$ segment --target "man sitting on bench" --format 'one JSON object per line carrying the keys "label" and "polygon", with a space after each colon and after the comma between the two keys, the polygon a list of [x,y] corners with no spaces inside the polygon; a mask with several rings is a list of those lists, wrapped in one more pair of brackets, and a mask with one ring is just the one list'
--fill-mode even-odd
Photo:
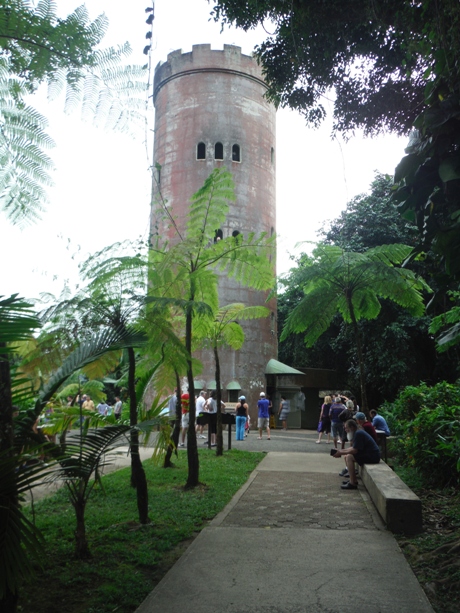
{"label": "man sitting on bench", "polygon": [[358,429],[358,424],[353,420],[348,420],[345,424],[345,430],[352,442],[352,446],[345,449],[338,450],[333,457],[337,458],[344,456],[345,463],[348,470],[350,480],[342,483],[341,488],[346,490],[351,489],[357,489],[357,478],[355,472],[355,461],[360,467],[364,464],[376,464],[380,462],[380,451],[378,445],[368,433],[361,429]]}

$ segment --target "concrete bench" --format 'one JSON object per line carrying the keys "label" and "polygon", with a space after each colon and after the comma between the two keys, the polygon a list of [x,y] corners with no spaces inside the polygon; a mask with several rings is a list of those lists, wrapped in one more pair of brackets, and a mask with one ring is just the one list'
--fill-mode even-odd
{"label": "concrete bench", "polygon": [[382,461],[378,464],[367,464],[362,466],[360,471],[362,480],[374,504],[389,530],[395,533],[416,534],[422,532],[422,508],[421,501],[385,462]]}

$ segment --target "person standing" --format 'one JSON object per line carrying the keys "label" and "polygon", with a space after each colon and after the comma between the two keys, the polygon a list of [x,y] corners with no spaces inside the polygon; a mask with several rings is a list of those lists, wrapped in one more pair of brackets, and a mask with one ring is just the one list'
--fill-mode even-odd
{"label": "person standing", "polygon": [[287,421],[288,415],[290,411],[290,404],[288,400],[282,395],[281,397],[281,401],[278,413],[279,418],[282,422],[282,426],[283,430],[287,430]]}
{"label": "person standing", "polygon": [[264,428],[266,428],[267,434],[267,440],[270,440],[270,428],[269,421],[270,417],[269,408],[269,402],[265,396],[264,392],[260,392],[260,398],[258,402],[258,423],[259,435],[258,440],[262,440],[262,432]]}
{"label": "person standing", "polygon": [[[208,426],[211,436],[211,446],[216,446],[217,419],[217,393],[215,389],[211,393],[210,398],[206,402],[206,408],[209,414],[209,426]],[[220,410],[223,412],[226,406],[221,400],[221,406]],[[208,444],[207,440],[204,444]]]}
{"label": "person standing", "polygon": [[181,435],[181,443],[179,444],[180,448],[185,446],[185,436],[188,431],[189,423],[189,401],[190,397],[188,392],[184,392],[181,396],[181,411],[182,415],[181,424],[182,428]]}
{"label": "person standing", "polygon": [[108,413],[109,408],[110,408],[104,400],[97,405],[97,412],[102,416],[106,416]]}
{"label": "person standing", "polygon": [[115,396],[114,415],[116,420],[120,420],[121,419],[122,407],[122,402],[119,396]]}
{"label": "person standing", "polygon": [[339,416],[347,408],[342,404],[341,397],[337,394],[330,408],[329,415],[331,422],[331,429],[333,440],[334,446],[337,450],[337,442],[339,439],[342,444],[342,450],[344,447],[344,443],[342,443],[343,436],[344,430],[344,425]]}
{"label": "person standing", "polygon": [[[196,400],[196,416],[198,416],[205,411],[206,399],[206,393],[203,389]],[[199,425],[197,422],[196,427],[196,431],[198,435],[198,438],[204,439],[206,438],[203,433],[204,425]]]}
{"label": "person standing", "polygon": [[327,434],[328,438],[327,442],[330,443],[331,442],[330,438],[331,428],[331,422],[329,414],[332,401],[331,395],[324,398],[324,402],[322,406],[319,421],[320,419],[320,427],[318,439],[316,442],[317,444],[321,443],[322,436],[324,433]]}
{"label": "person standing", "polygon": [[177,388],[175,388],[173,394],[170,398],[168,402],[169,419],[170,425],[173,429],[176,418],[177,398]]}
{"label": "person standing", "polygon": [[246,423],[248,415],[248,407],[245,396],[240,396],[238,404],[236,406],[236,440],[244,440],[245,428]]}
{"label": "person standing", "polygon": [[86,398],[84,402],[83,403],[82,408],[89,411],[95,412],[95,407],[94,403],[91,398],[90,395],[86,395]]}

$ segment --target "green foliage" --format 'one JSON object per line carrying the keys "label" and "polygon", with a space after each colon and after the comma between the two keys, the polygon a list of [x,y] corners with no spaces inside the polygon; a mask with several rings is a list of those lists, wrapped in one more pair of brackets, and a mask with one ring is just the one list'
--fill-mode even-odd
{"label": "green foliage", "polygon": [[422,291],[429,290],[428,286],[411,271],[395,267],[401,264],[410,252],[410,247],[403,245],[392,245],[378,246],[363,253],[345,252],[338,247],[320,244],[313,252],[313,258],[310,265],[305,267],[299,274],[299,284],[304,293],[304,297],[287,318],[284,330],[281,336],[281,341],[291,332],[304,332],[306,345],[311,346],[330,325],[337,310],[346,322],[363,319],[373,319],[379,314],[381,307],[379,298],[390,299],[414,314],[422,314],[424,310]]}
{"label": "green foliage", "polygon": [[26,92],[23,82],[10,75],[8,63],[0,56],[0,209],[4,211],[8,219],[15,225],[36,220],[46,199],[46,189],[51,183],[50,172],[53,167],[52,161],[45,152],[55,145],[52,140],[45,132],[47,122],[39,113],[23,102],[22,97]]}
{"label": "green foliage", "polygon": [[[439,352],[445,352],[460,342],[460,307],[456,305],[444,313],[433,318],[429,329],[430,333],[435,334],[443,331],[437,340],[437,348]],[[460,292],[450,291],[452,292],[447,292],[451,300],[458,303],[460,296]],[[449,327],[445,329],[448,325]]]}
{"label": "green foliage", "polygon": [[283,0],[252,0],[243,3],[238,0],[215,0],[214,19],[241,27],[247,30],[270,19],[270,33],[264,42],[255,49],[269,85],[269,97],[279,104],[299,110],[315,126],[324,118],[326,111],[323,100],[333,90],[335,130],[351,133],[358,127],[370,134],[385,130],[406,133],[423,107],[424,87],[433,81],[441,69],[442,62],[457,76],[459,6],[455,0],[447,0],[440,6],[428,0],[414,3],[409,0],[392,0],[377,4],[371,0],[356,3],[352,0],[304,0],[288,3]]}
{"label": "green foliage", "polygon": [[86,6],[81,6],[64,19],[56,17],[56,4],[49,0],[41,0],[35,8],[29,0],[4,0],[0,9],[0,53],[9,60],[12,72],[27,80],[31,90],[37,82],[54,78],[59,71],[65,74],[69,82],[76,82],[81,77],[81,67],[96,64],[96,47],[101,41],[106,31],[108,23],[106,16],[101,15],[93,22],[89,21]]}
{"label": "green foliage", "polygon": [[306,265],[296,273],[296,279],[304,295],[288,315],[280,338],[283,342],[290,333],[303,333],[306,346],[312,346],[323,333],[328,330],[338,312],[346,323],[351,323],[356,345],[356,355],[359,372],[362,408],[368,410],[365,369],[361,332],[358,321],[375,319],[380,313],[382,299],[388,299],[407,310],[414,315],[420,315],[424,312],[423,291],[429,291],[428,285],[410,270],[396,267],[405,260],[412,248],[399,244],[378,246],[361,253],[343,251],[340,247],[321,244],[312,252],[312,257],[306,260]]}
{"label": "green foliage", "polygon": [[414,245],[418,236],[417,227],[401,217],[395,204],[390,201],[391,192],[393,185],[393,177],[377,173],[369,188],[369,193],[361,194],[353,198],[347,203],[347,207],[339,216],[324,227],[319,234],[326,243],[338,246],[348,251],[364,252],[366,249],[381,245],[400,243],[408,245]]}
{"label": "green foliage", "polygon": [[135,126],[144,126],[146,86],[144,67],[122,65],[123,60],[131,51],[129,45],[106,49],[97,48],[107,29],[107,18],[102,14],[91,23],[85,6],[79,7],[65,19],[56,18],[56,3],[49,0],[40,0],[35,9],[28,0],[5,0],[0,8],[0,206],[12,223],[28,223],[37,219],[47,198],[46,189],[51,183],[50,175],[52,163],[45,151],[55,144],[45,132],[46,121],[42,116],[24,102],[24,95],[34,91],[41,81],[48,82],[50,99],[55,98],[65,89],[65,113],[80,107],[83,119],[110,130],[135,132]]}
{"label": "green foliage", "polygon": [[409,387],[404,390],[393,404],[385,407],[390,425],[398,437],[396,449],[400,463],[412,467],[421,474],[425,482],[441,487],[447,485],[457,485],[460,481],[460,411],[458,399],[460,394],[460,386],[442,382],[432,387],[422,384],[417,387]]}
{"label": "green foliage", "polygon": [[27,466],[25,456],[10,456],[5,453],[0,453],[0,460],[1,469],[0,478],[0,601],[7,592],[16,593],[24,578],[28,578],[34,574],[34,566],[40,565],[44,545],[44,541],[40,532],[28,516],[24,513],[20,503],[25,493],[42,479],[43,466],[39,465]]}
{"label": "green foliage", "polygon": [[[228,201],[234,199],[233,179],[231,173],[224,168],[216,168],[207,179],[201,189],[192,197],[185,232],[177,226],[166,206],[164,212],[176,236],[172,245],[162,244],[160,235],[155,237],[151,250],[148,303],[152,314],[158,313],[169,320],[185,350],[186,356],[186,368],[190,398],[190,420],[189,429],[193,431],[195,426],[194,367],[192,356],[193,328],[197,318],[214,319],[219,307],[218,292],[219,274],[224,274],[245,286],[260,290],[266,290],[273,286],[274,278],[271,257],[274,246],[274,238],[269,238],[263,233],[258,236],[254,233],[226,237],[221,240],[216,240],[216,229],[222,226],[228,213]],[[189,441],[187,449],[190,470],[187,485],[195,488],[199,483],[199,464],[196,441],[193,436]],[[180,372],[176,363],[172,369]]]}
{"label": "green foliage", "polygon": [[53,585],[53,599],[57,604],[65,600],[67,613],[74,613],[93,610],[99,613],[110,613],[117,607],[122,611],[135,610],[182,552],[180,544],[196,535],[230,500],[265,455],[233,450],[218,458],[207,450],[200,450],[201,477],[206,486],[188,491],[178,486],[185,481],[187,470],[186,454],[179,453],[174,469],[164,470],[150,461],[144,462],[149,485],[150,515],[153,523],[141,527],[132,521],[136,503],[132,490],[126,487],[128,471],[124,469],[103,477],[103,489],[96,485],[93,490],[92,501],[86,512],[89,543],[93,556],[83,564],[72,556],[73,524],[65,490],[35,504],[35,520],[46,538],[47,547],[43,555],[43,569],[36,578],[23,586],[20,604],[23,613],[35,613],[49,607],[49,585]]}

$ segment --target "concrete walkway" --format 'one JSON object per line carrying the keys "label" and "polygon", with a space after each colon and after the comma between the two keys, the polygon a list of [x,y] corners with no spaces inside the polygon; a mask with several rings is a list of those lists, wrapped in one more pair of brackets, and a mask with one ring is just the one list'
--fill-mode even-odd
{"label": "concrete walkway", "polygon": [[[137,613],[274,613],[434,613],[432,608],[391,533],[386,530],[361,483],[358,490],[344,491],[339,488],[342,480],[338,475],[343,466],[343,461],[329,457],[329,445],[314,445],[315,433],[274,431],[271,441],[258,441],[255,436],[233,446],[238,448],[271,450],[228,505],[199,535],[138,609]],[[288,438],[292,439],[294,451],[277,450],[287,446]]]}

